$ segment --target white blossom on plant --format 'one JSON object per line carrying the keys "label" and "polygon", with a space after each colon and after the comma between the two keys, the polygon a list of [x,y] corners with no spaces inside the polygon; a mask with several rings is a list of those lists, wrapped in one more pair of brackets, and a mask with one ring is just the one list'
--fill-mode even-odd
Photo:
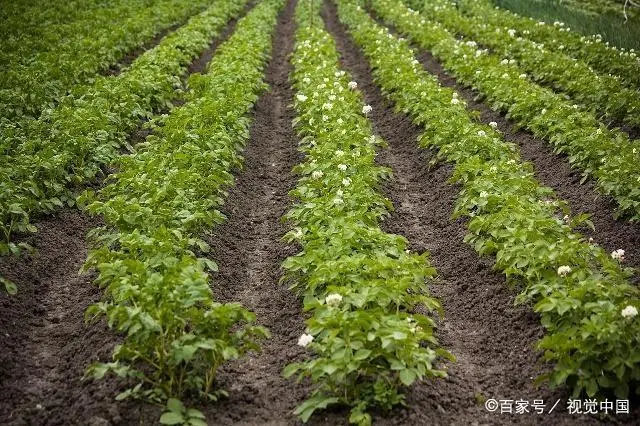
{"label": "white blossom on plant", "polygon": [[302,334],[299,339],[297,344],[302,347],[306,347],[309,344],[314,340],[314,337],[312,335],[308,334],[304,333],[306,334]]}
{"label": "white blossom on plant", "polygon": [[621,249],[617,249],[611,253],[612,258],[621,262],[624,260],[625,250]]}
{"label": "white blossom on plant", "polygon": [[572,271],[571,267],[566,265],[563,265],[559,267],[557,271],[558,275],[565,277]]}
{"label": "white blossom on plant", "polygon": [[348,88],[352,90],[356,89],[358,85],[357,82],[354,81],[350,81],[348,84]]}
{"label": "white blossom on plant", "polygon": [[325,299],[326,304],[332,306],[334,306],[339,305],[343,298],[340,294],[334,293],[328,295]]}
{"label": "white blossom on plant", "polygon": [[626,318],[631,318],[635,317],[638,313],[638,312],[637,308],[631,305],[627,305],[621,312],[621,315]]}
{"label": "white blossom on plant", "polygon": [[364,105],[362,109],[362,113],[366,115],[372,111],[372,107],[369,105]]}

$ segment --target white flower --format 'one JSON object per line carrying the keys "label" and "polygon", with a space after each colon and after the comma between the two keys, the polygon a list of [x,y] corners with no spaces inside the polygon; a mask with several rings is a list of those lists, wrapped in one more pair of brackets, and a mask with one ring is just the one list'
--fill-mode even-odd
{"label": "white flower", "polygon": [[631,318],[635,317],[638,313],[638,311],[636,307],[629,305],[628,305],[621,311],[621,315],[626,318]]}
{"label": "white flower", "polygon": [[325,103],[322,108],[327,110],[331,110],[333,108],[333,104],[331,103]]}
{"label": "white flower", "polygon": [[514,29],[510,29],[506,32],[508,32],[509,36],[514,37],[516,32],[516,30]]}
{"label": "white flower", "polygon": [[570,217],[567,215],[566,214],[563,218],[563,221],[568,223],[570,221]]}
{"label": "white flower", "polygon": [[495,129],[499,126],[498,125],[496,122],[493,121],[489,123],[489,126]]}
{"label": "white flower", "polygon": [[459,99],[455,97],[453,99],[452,97],[451,104],[455,105],[459,104]]}
{"label": "white flower", "polygon": [[325,299],[326,304],[332,306],[334,306],[339,305],[343,298],[340,294],[334,293],[328,295]]}
{"label": "white flower", "polygon": [[619,260],[621,262],[624,260],[625,250],[621,249],[616,249],[618,250],[613,251],[611,255],[613,259]]}
{"label": "white flower", "polygon": [[304,333],[306,334],[302,334],[299,339],[297,344],[300,346],[305,347],[309,344],[314,340],[314,337],[312,335],[308,334]]}
{"label": "white flower", "polygon": [[366,115],[372,111],[372,107],[369,105],[364,105],[362,109],[362,113]]}
{"label": "white flower", "polygon": [[571,267],[566,265],[563,265],[559,267],[557,271],[558,275],[562,276],[563,277],[567,276],[572,271]]}
{"label": "white flower", "polygon": [[346,171],[347,169],[347,165],[343,164],[340,164],[336,167],[342,171]]}
{"label": "white flower", "polygon": [[340,150],[336,150],[335,153],[336,157],[342,157],[344,155],[344,151]]}
{"label": "white flower", "polygon": [[338,118],[336,121],[338,125],[339,124],[340,125],[344,123],[344,120],[342,118]]}
{"label": "white flower", "polygon": [[507,65],[509,64],[509,60],[507,59],[503,59],[501,62],[502,65]]}
{"label": "white flower", "polygon": [[344,200],[342,198],[336,197],[333,199],[333,203],[336,204],[344,204]]}
{"label": "white flower", "polygon": [[345,178],[342,180],[342,184],[345,186],[349,186],[351,184],[351,180],[349,178]]}
{"label": "white flower", "polygon": [[303,82],[306,84],[310,84],[311,81],[310,78],[306,77],[303,80]]}
{"label": "white flower", "polygon": [[352,90],[356,89],[358,85],[357,82],[354,81],[350,81],[348,84],[348,88]]}
{"label": "white flower", "polygon": [[308,99],[307,96],[306,96],[302,94],[298,94],[297,97],[297,98],[300,102],[304,102]]}
{"label": "white flower", "polygon": [[481,191],[479,195],[480,195],[481,198],[486,198],[488,197],[488,193],[485,191]]}
{"label": "white flower", "polygon": [[519,77],[521,79],[526,79],[527,77],[527,75],[523,73],[524,74],[520,74]]}
{"label": "white flower", "polygon": [[323,115],[322,118],[323,121],[328,121],[329,117],[327,115]]}
{"label": "white flower", "polygon": [[336,194],[338,197],[342,197],[344,194],[344,192],[340,189],[338,190],[337,190]]}
{"label": "white flower", "polygon": [[484,130],[480,130],[477,132],[478,136],[484,137],[486,136],[486,132]]}
{"label": "white flower", "polygon": [[321,170],[317,170],[312,173],[312,178],[314,179],[318,179],[322,178],[324,174],[323,173]]}

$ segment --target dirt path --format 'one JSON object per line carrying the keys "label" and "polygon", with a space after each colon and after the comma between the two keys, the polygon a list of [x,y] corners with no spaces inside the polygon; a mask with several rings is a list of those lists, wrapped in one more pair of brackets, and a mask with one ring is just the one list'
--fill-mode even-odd
{"label": "dirt path", "polygon": [[[36,222],[38,233],[26,237],[26,241],[36,248],[36,253],[18,258],[0,257],[0,274],[14,281],[18,287],[18,294],[12,298],[0,293],[0,424],[40,424],[57,425],[80,424],[133,424],[146,413],[156,413],[151,407],[131,402],[115,402],[114,398],[119,391],[119,384],[111,379],[98,382],[80,381],[85,369],[93,360],[107,361],[119,338],[102,323],[86,326],[83,313],[90,304],[99,300],[102,291],[93,285],[94,274],[79,275],[79,271],[87,255],[86,233],[101,223],[99,219],[90,218],[75,209],[67,209]],[[229,21],[224,31],[189,68],[189,73],[203,71],[219,45],[231,35],[237,20]],[[149,132],[145,129],[139,129],[130,136],[131,145],[141,141]],[[250,10],[248,5],[241,15]]]}
{"label": "dirt path", "polygon": [[295,1],[289,1],[279,20],[274,39],[274,49],[266,74],[266,80],[272,89],[257,102],[249,141],[244,153],[245,161],[244,170],[238,175],[235,186],[231,190],[222,211],[229,220],[214,230],[210,242],[213,248],[212,257],[220,266],[219,272],[212,277],[216,299],[227,302],[238,301],[256,314],[259,322],[271,330],[272,338],[263,343],[263,350],[225,368],[220,375],[221,385],[231,393],[228,399],[212,405],[207,409],[207,418],[216,425],[237,424],[263,424],[294,421],[290,414],[294,407],[304,399],[304,388],[284,379],[280,374],[286,364],[300,357],[305,352],[295,344],[304,329],[301,300],[284,285],[278,283],[281,262],[288,256],[297,253],[297,248],[280,241],[288,227],[279,220],[291,206],[288,192],[295,186],[296,176],[291,173],[292,168],[303,159],[297,149],[297,138],[292,128],[293,113],[287,106],[292,103],[292,92],[287,81],[290,71],[289,56],[293,47]]}
{"label": "dirt path", "polygon": [[[432,287],[433,293],[442,301],[446,316],[441,322],[438,336],[443,345],[457,357],[457,362],[450,365],[449,376],[446,380],[414,386],[408,394],[407,407],[379,423],[384,424],[490,424],[534,423],[536,414],[513,416],[487,413],[481,402],[484,398],[509,399],[542,399],[549,403],[548,411],[559,397],[566,403],[566,395],[544,389],[535,390],[531,380],[541,369],[535,365],[539,357],[532,345],[543,333],[538,319],[527,306],[513,307],[514,295],[501,275],[492,271],[493,259],[478,257],[471,247],[463,243],[464,221],[450,221],[459,189],[447,183],[452,171],[451,165],[439,165],[428,169],[433,153],[419,148],[416,139],[420,132],[406,116],[394,113],[372,80],[366,59],[351,40],[337,19],[333,4],[326,4],[324,12],[325,22],[336,39],[344,67],[351,72],[374,111],[370,114],[376,132],[388,142],[389,148],[380,151],[378,159],[381,164],[392,167],[395,177],[385,186],[386,194],[392,199],[396,210],[384,224],[385,230],[406,236],[410,242],[412,251],[430,251],[432,264],[437,268],[441,283]],[[565,414],[563,405],[559,415],[552,417],[554,424],[571,424],[576,421]]]}

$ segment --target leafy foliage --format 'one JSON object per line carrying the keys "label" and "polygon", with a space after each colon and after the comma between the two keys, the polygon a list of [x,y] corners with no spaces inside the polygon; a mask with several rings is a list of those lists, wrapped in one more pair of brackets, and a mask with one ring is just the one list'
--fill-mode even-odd
{"label": "leafy foliage", "polygon": [[440,348],[434,337],[432,317],[414,312],[418,306],[441,313],[440,303],[428,294],[426,282],[434,277],[436,271],[428,263],[427,254],[417,254],[407,251],[407,242],[403,237],[384,233],[377,224],[393,206],[378,191],[380,181],[390,175],[390,170],[375,164],[375,148],[384,142],[372,135],[371,126],[363,112],[362,96],[349,81],[349,76],[338,68],[338,55],[332,39],[324,29],[319,14],[319,2],[299,2],[296,13],[298,27],[293,57],[296,119],[295,124],[301,139],[300,149],[306,154],[306,161],[294,170],[302,176],[298,185],[291,194],[298,202],[285,216],[295,227],[285,237],[302,245],[302,252],[284,261],[285,279],[304,296],[304,308],[312,313],[307,322],[307,334],[300,339],[303,346],[313,336],[310,346],[317,356],[305,362],[290,364],[284,371],[285,376],[308,377],[315,385],[314,393],[294,411],[305,423],[316,410],[337,404],[351,407],[350,423],[365,425],[372,421],[367,411],[376,406],[386,411],[403,402],[402,388],[422,379],[445,376],[445,372],[434,365],[440,357],[451,358],[450,354]]}
{"label": "leafy foliage", "polygon": [[394,0],[377,0],[372,3],[379,14],[422,47],[430,50],[459,81],[475,89],[486,97],[492,108],[506,112],[508,117],[525,127],[538,137],[550,141],[555,147],[556,152],[567,154],[573,166],[582,169],[585,179],[591,176],[596,179],[599,190],[615,199],[619,207],[619,213],[628,215],[631,221],[640,221],[640,168],[636,167],[640,160],[640,150],[631,143],[627,135],[619,131],[610,131],[589,112],[580,110],[579,106],[568,101],[562,96],[531,82],[515,66],[503,63],[500,58],[478,49],[476,45],[458,40],[439,24],[431,21]]}
{"label": "leafy foliage", "polygon": [[[498,131],[472,120],[464,104],[452,90],[440,86],[437,79],[423,70],[406,41],[393,37],[386,28],[379,26],[359,6],[339,1],[340,17],[369,60],[376,80],[399,110],[409,114],[425,131],[420,140],[421,146],[438,148],[440,159],[455,164],[453,181],[463,186],[454,213],[469,218],[467,240],[481,255],[495,255],[497,268],[522,289],[516,300],[520,303],[532,303],[545,329],[545,335],[538,345],[547,360],[555,362],[554,369],[546,378],[552,386],[567,384],[577,396],[584,391],[590,396],[611,391],[621,398],[626,397],[632,386],[637,386],[640,378],[640,360],[636,349],[640,343],[640,318],[622,315],[626,307],[640,307],[640,290],[627,282],[632,272],[598,246],[585,240],[574,228],[589,223],[585,217],[570,218],[566,204],[555,198],[551,189],[540,185],[534,178],[532,166],[521,161],[514,146],[504,141]],[[383,2],[376,1],[376,11]]]}
{"label": "leafy foliage", "polygon": [[215,389],[216,370],[226,361],[239,358],[248,351],[258,349],[257,340],[268,335],[265,329],[255,325],[255,316],[236,303],[221,304],[214,302],[206,271],[218,268],[214,262],[197,254],[207,252],[209,247],[197,235],[224,220],[217,208],[224,202],[226,187],[233,183],[232,169],[242,166],[240,152],[249,136],[247,114],[266,87],[262,76],[271,50],[271,37],[282,0],[266,0],[240,21],[233,36],[219,48],[205,75],[195,74],[190,78],[186,104],[172,111],[136,153],[117,162],[119,171],[110,177],[110,183],[97,193],[87,192],[79,200],[91,213],[103,216],[107,225],[92,232],[91,237],[95,246],[88,256],[85,268],[95,267],[99,273],[96,283],[106,291],[103,300],[87,309],[87,318],[106,317],[109,326],[125,336],[124,342],[114,349],[113,362],[92,364],[87,373],[97,379],[110,372],[130,379],[134,385],[117,398],[139,397],[158,402],[169,399],[166,412],[160,420],[166,424],[202,424],[201,416],[172,400],[191,395],[215,401],[224,391]]}
{"label": "leafy foliage", "polygon": [[180,93],[177,89],[181,84],[179,76],[185,73],[193,58],[206,48],[214,37],[221,31],[228,20],[239,13],[246,0],[225,0],[190,20],[188,24],[164,39],[158,46],[139,57],[129,69],[116,77],[99,77],[82,96],[66,98],[58,107],[43,114],[38,121],[29,121],[29,128],[24,132],[7,133],[0,150],[0,231],[3,239],[0,243],[0,255],[18,252],[18,247],[10,242],[13,234],[36,232],[30,218],[35,214],[51,212],[65,205],[72,206],[75,202],[73,189],[103,173],[102,168],[120,155],[120,150],[126,147],[128,135],[143,119],[152,117],[154,111],[172,106],[170,101]]}
{"label": "leafy foliage", "polygon": [[584,36],[571,30],[561,22],[546,23],[530,18],[518,15],[507,10],[493,7],[489,0],[464,0],[459,3],[463,13],[476,16],[489,25],[507,26],[514,29],[527,38],[538,43],[543,43],[549,50],[558,51],[585,62],[601,73],[606,74],[611,73],[618,76],[624,83],[633,88],[640,89],[640,59],[636,52],[611,46],[598,35]]}
{"label": "leafy foliage", "polygon": [[98,72],[114,64],[127,53],[140,46],[162,30],[179,23],[205,7],[206,1],[164,0],[129,0],[125,1],[105,2],[101,5],[96,1],[61,3],[37,7],[35,16],[24,14],[8,18],[8,27],[0,29],[4,33],[0,63],[4,64],[0,72],[0,130],[7,126],[14,126],[16,120],[37,118],[42,109],[50,108],[76,84],[90,83]]}
{"label": "leafy foliage", "polygon": [[618,78],[604,73],[596,74],[587,63],[573,59],[560,51],[552,51],[545,48],[544,44],[532,42],[526,38],[529,31],[519,33],[510,27],[489,25],[475,16],[464,17],[452,4],[445,0],[425,2],[424,15],[443,24],[450,31],[468,37],[469,43],[477,42],[486,47],[491,49],[494,54],[500,55],[516,67],[528,73],[534,81],[545,83],[568,94],[574,100],[589,110],[598,112],[611,119],[623,121],[633,126],[640,126],[640,92],[635,89],[627,88]]}

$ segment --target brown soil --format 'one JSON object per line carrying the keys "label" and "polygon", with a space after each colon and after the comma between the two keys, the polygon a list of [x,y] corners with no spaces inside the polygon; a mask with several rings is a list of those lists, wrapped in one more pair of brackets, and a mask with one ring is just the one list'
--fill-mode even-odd
{"label": "brown soil", "polygon": [[[567,414],[565,404],[568,396],[562,392],[535,388],[532,379],[545,368],[538,362],[540,357],[534,348],[536,340],[542,336],[542,328],[536,315],[526,306],[513,306],[515,292],[510,290],[502,275],[492,272],[493,259],[478,257],[471,247],[462,242],[465,231],[465,221],[450,219],[459,189],[447,183],[452,171],[452,165],[444,164],[428,167],[435,153],[419,148],[416,139],[421,131],[404,115],[396,114],[373,82],[366,59],[349,37],[337,18],[334,4],[327,4],[323,13],[327,26],[337,42],[344,68],[351,72],[365,96],[365,101],[374,108],[370,115],[375,131],[389,143],[388,148],[380,151],[379,162],[392,168],[395,176],[384,188],[397,209],[384,224],[385,230],[406,236],[412,250],[431,252],[431,262],[438,270],[440,283],[431,289],[444,305],[445,316],[440,322],[438,337],[443,346],[457,356],[457,361],[448,365],[448,379],[416,385],[409,390],[406,408],[394,413],[392,417],[380,420],[379,424],[530,424],[538,422],[535,414],[523,415],[492,414],[485,410],[480,401],[484,398],[533,400],[542,399],[549,404],[547,412],[559,397],[563,408],[544,418],[556,424],[576,424],[576,417]],[[581,417],[581,424],[598,423],[595,418]]]}
{"label": "brown soil", "polygon": [[225,302],[238,301],[257,315],[258,322],[270,330],[272,337],[263,343],[261,352],[224,367],[219,376],[220,385],[231,393],[229,398],[207,408],[207,418],[215,425],[246,424],[265,424],[271,422],[293,423],[292,410],[305,399],[306,388],[282,377],[282,369],[291,361],[300,361],[305,351],[295,343],[305,328],[301,300],[280,281],[281,273],[280,264],[288,256],[296,253],[299,249],[280,240],[289,228],[280,219],[292,205],[287,193],[295,187],[296,177],[292,172],[293,167],[303,159],[297,148],[297,138],[292,127],[293,111],[288,107],[292,102],[292,92],[287,80],[291,68],[288,59],[293,47],[295,1],[290,1],[280,17],[274,38],[274,48],[265,78],[271,89],[256,104],[250,138],[246,147],[244,168],[231,191],[222,211],[229,219],[214,231],[209,241],[213,247],[212,256],[220,266],[219,272],[213,276],[214,290],[217,299]]}

